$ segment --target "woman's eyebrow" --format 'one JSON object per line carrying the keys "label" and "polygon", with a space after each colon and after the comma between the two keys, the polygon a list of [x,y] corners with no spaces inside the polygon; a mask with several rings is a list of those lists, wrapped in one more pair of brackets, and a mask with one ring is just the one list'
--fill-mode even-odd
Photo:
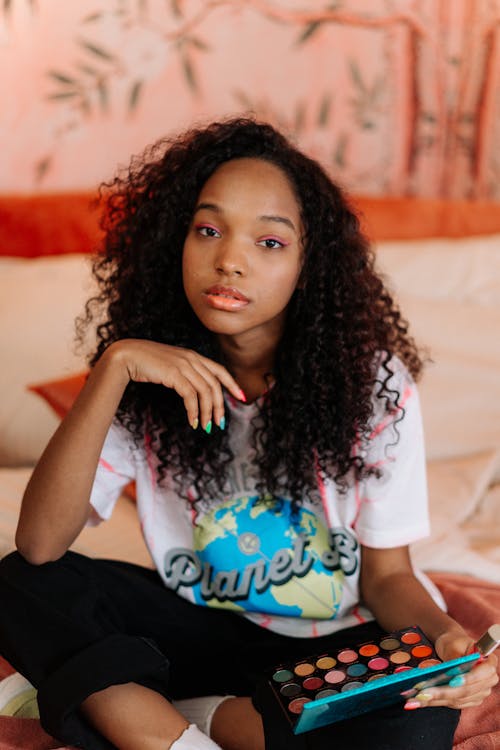
{"label": "woman's eyebrow", "polygon": [[202,202],[197,205],[194,212],[195,213],[200,210],[205,209],[211,210],[217,213],[222,213],[222,211],[220,207],[215,204],[210,203],[206,202]]}
{"label": "woman's eyebrow", "polygon": [[293,233],[297,233],[294,225],[292,221],[288,218],[276,215],[263,215],[259,217],[259,220],[268,221],[272,221],[285,224],[295,232]]}
{"label": "woman's eyebrow", "polygon": [[[297,234],[297,231],[293,223],[289,218],[277,215],[262,215],[258,217],[258,220],[263,221],[272,221],[284,224],[290,228]],[[204,209],[212,211],[219,214],[223,214],[223,210],[216,204],[211,203],[207,202],[202,202],[197,205],[195,209],[195,213],[200,210]]]}

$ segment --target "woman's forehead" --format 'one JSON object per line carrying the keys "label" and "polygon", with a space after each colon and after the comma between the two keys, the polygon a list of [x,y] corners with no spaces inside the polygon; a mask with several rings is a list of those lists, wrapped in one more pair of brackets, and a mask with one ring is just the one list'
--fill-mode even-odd
{"label": "woman's forehead", "polygon": [[247,207],[249,211],[255,210],[256,214],[274,216],[289,215],[296,228],[300,220],[301,208],[290,180],[281,168],[266,160],[255,158],[239,158],[224,163],[217,168],[202,187],[196,204],[207,203],[217,207],[222,211],[233,206]]}

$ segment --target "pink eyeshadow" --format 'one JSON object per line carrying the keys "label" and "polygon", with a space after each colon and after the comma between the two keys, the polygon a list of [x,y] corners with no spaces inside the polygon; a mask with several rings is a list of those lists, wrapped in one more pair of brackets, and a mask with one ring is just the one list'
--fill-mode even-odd
{"label": "pink eyeshadow", "polygon": [[331,670],[323,676],[327,683],[334,684],[342,682],[345,678],[345,673],[339,670]]}
{"label": "pink eyeshadow", "polygon": [[386,668],[390,665],[387,659],[383,657],[375,657],[368,662],[368,667],[373,670],[381,670]]}
{"label": "pink eyeshadow", "polygon": [[345,649],[338,654],[338,660],[343,663],[351,663],[357,660],[358,656],[357,652],[350,649]]}

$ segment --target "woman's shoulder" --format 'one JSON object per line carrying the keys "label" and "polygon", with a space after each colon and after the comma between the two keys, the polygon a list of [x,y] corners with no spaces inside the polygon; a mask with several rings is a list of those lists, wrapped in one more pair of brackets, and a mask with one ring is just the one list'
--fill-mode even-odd
{"label": "woman's shoulder", "polygon": [[383,351],[376,356],[374,367],[375,378],[374,387],[374,394],[380,390],[380,385],[384,385],[387,389],[412,388],[415,386],[415,382],[410,372],[400,357],[396,354],[388,355]]}
{"label": "woman's shoulder", "polygon": [[419,399],[416,383],[404,362],[396,354],[389,357],[381,355],[374,369],[375,374],[372,392],[372,415],[371,424],[377,424],[382,420],[387,421],[387,416],[392,417],[398,424],[407,414],[408,410],[420,412]]}
{"label": "woman's shoulder", "polygon": [[130,454],[143,452],[146,440],[146,435],[139,443],[128,428],[115,416],[110,426],[104,442],[104,450],[118,451]]}

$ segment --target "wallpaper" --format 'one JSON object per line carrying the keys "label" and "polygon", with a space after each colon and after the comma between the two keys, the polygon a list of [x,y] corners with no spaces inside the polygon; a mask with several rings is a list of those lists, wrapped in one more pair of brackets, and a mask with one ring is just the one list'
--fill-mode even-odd
{"label": "wallpaper", "polygon": [[277,125],[310,155],[320,160],[343,186],[356,193],[500,199],[500,0],[199,0],[0,0],[0,140],[0,193],[92,189],[151,142],[191,125],[238,113],[253,114]]}

